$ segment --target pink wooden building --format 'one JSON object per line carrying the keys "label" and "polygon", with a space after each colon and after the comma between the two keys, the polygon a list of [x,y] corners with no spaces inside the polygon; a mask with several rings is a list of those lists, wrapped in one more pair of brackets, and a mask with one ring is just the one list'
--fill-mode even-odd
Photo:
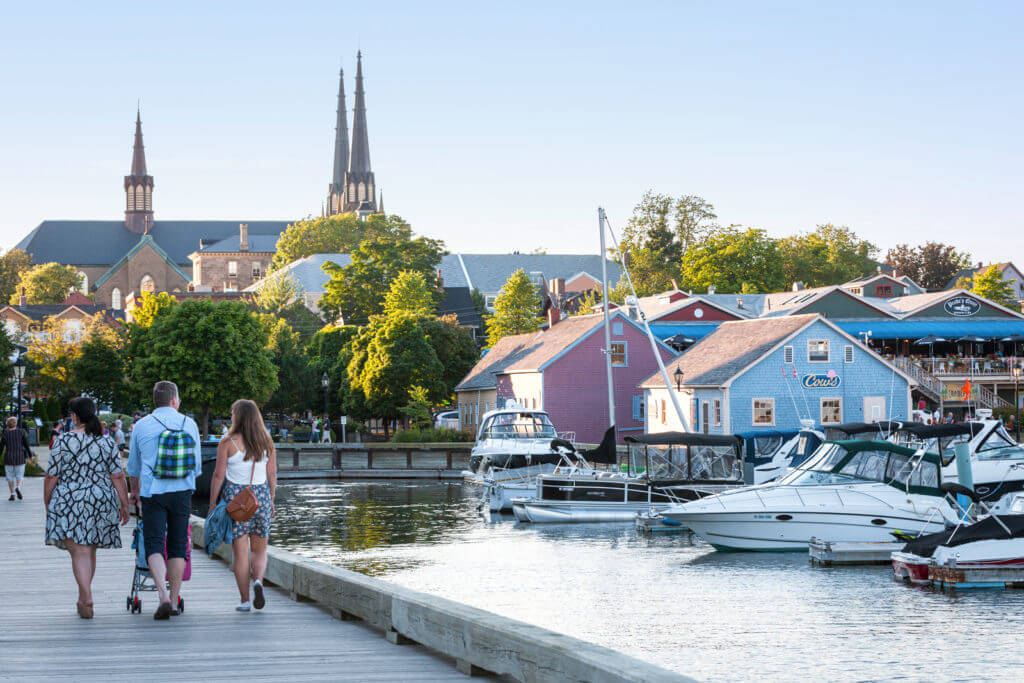
{"label": "pink wooden building", "polygon": [[[603,318],[600,314],[567,318],[540,332],[504,338],[490,350],[456,388],[460,405],[460,415],[483,415],[471,402],[492,391],[495,402],[487,407],[502,406],[507,399],[515,399],[521,406],[546,410],[558,432],[575,432],[577,442],[598,444],[609,423],[604,355]],[[619,440],[632,433],[643,433],[643,393],[638,387],[639,382],[657,371],[657,364],[650,345],[641,325],[619,311],[613,311],[611,319],[611,347],[616,419]],[[670,361],[676,354],[669,346],[656,342],[664,361]]]}

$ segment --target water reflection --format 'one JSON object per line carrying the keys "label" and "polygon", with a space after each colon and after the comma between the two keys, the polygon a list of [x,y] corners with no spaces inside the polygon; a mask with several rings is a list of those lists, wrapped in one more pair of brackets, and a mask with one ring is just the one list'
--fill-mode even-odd
{"label": "water reflection", "polygon": [[811,568],[804,553],[718,553],[689,533],[640,534],[627,524],[518,525],[509,517],[482,518],[477,510],[479,491],[462,483],[362,482],[323,484],[285,483],[279,487],[273,543],[304,555],[612,647],[700,679],[749,679],[790,680],[798,678],[863,679],[1016,679],[1024,668],[1024,656],[1012,635],[1024,627],[1024,591],[986,591],[950,594],[893,583],[885,567]]}

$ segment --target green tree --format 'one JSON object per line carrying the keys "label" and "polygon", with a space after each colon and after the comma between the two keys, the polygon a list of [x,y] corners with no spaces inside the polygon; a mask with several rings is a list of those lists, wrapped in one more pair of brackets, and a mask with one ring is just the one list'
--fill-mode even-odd
{"label": "green tree", "polygon": [[344,267],[328,262],[322,267],[330,276],[318,305],[331,321],[342,317],[348,323],[365,324],[371,316],[382,313],[385,293],[389,291],[393,280],[403,271],[419,272],[432,289],[436,286],[436,268],[444,252],[442,242],[424,237],[413,238],[410,230],[398,235],[389,235],[363,241],[353,253],[351,263]]}
{"label": "green tree", "polygon": [[411,429],[426,429],[432,426],[432,419],[431,410],[432,404],[429,398],[429,393],[426,388],[419,386],[412,386],[408,392],[408,399],[406,405],[399,410],[407,419]]}
{"label": "green tree", "polygon": [[271,360],[266,326],[240,302],[213,302],[208,299],[183,301],[157,317],[149,328],[132,324],[130,331],[131,363],[129,377],[142,397],[158,380],[171,380],[178,384],[184,410],[195,410],[200,417],[200,429],[206,435],[211,413],[226,414],[234,400],[244,397],[263,403],[276,390],[278,383],[276,370]]}
{"label": "green tree", "polygon": [[474,287],[470,292],[470,296],[475,310],[482,320],[488,316],[489,314],[486,303],[486,297],[478,288]]}
{"label": "green tree", "polygon": [[97,321],[90,327],[81,346],[81,353],[75,360],[72,366],[73,383],[79,389],[101,403],[108,404],[117,412],[128,412],[133,408],[128,399],[127,371],[124,352],[125,332]]}
{"label": "green tree", "polygon": [[64,301],[72,290],[81,288],[81,277],[75,268],[55,263],[47,263],[33,266],[22,272],[16,293],[11,294],[10,303],[15,304],[19,303],[20,289],[24,288],[28,304],[58,304]]}
{"label": "green tree", "polygon": [[831,224],[821,224],[812,233],[795,235],[779,240],[778,246],[782,264],[782,274],[784,285],[802,281],[807,287],[813,287],[842,284],[857,277],[870,273],[876,267],[873,258],[878,248],[870,242],[858,238],[855,233],[845,226],[837,227]]}
{"label": "green tree", "polygon": [[451,314],[442,317],[430,316],[420,317],[420,324],[427,341],[433,349],[443,369],[440,379],[443,385],[441,393],[438,397],[438,403],[446,403],[452,395],[455,387],[476,363],[480,357],[479,347],[469,330],[460,326],[456,315]]}
{"label": "green tree", "polygon": [[320,385],[319,379],[302,349],[300,335],[296,332],[282,319],[268,318],[268,348],[271,353],[271,360],[277,372],[278,386],[267,402],[265,407],[268,412],[280,414],[287,414],[315,407]]}
{"label": "green tree", "polygon": [[778,291],[784,284],[782,265],[776,241],[768,237],[764,230],[731,225],[709,236],[702,242],[688,249],[683,259],[682,278],[685,286],[696,291],[705,291],[710,286],[715,286],[719,292],[728,293],[748,292],[753,293]]}
{"label": "green tree", "polygon": [[922,245],[910,247],[906,244],[900,244],[889,250],[886,256],[886,264],[899,269],[924,289],[930,291],[942,290],[960,271],[970,267],[971,259],[968,253],[959,251],[951,245],[929,241]]}
{"label": "green tree", "polygon": [[425,277],[422,272],[402,270],[393,281],[384,301],[384,314],[389,316],[401,313],[406,313],[416,316],[432,315],[436,308],[435,294],[437,290],[432,291]]}
{"label": "green tree", "polygon": [[997,265],[992,265],[981,274],[974,277],[971,291],[981,297],[988,299],[1009,308],[1019,311],[1020,307],[1014,295],[1014,280],[1003,280],[1002,273]]}
{"label": "green tree", "polygon": [[273,271],[296,260],[313,254],[328,253],[351,253],[362,241],[385,236],[400,236],[410,230],[408,224],[398,216],[377,214],[361,219],[354,212],[324,217],[307,217],[288,226],[277,242],[275,255],[269,269]]}
{"label": "green tree", "polygon": [[6,326],[0,324],[0,394],[9,398],[4,403],[4,407],[11,402],[12,392],[14,388],[13,371],[13,365],[10,360],[15,351],[15,345],[8,334]]}
{"label": "green tree", "polygon": [[159,316],[171,310],[178,302],[171,294],[164,292],[159,293],[143,292],[135,307],[132,311],[132,318],[134,323],[143,327],[150,327]]}
{"label": "green tree", "polygon": [[32,372],[26,373],[29,388],[33,393],[59,397],[62,401],[78,393],[73,383],[73,368],[81,353],[81,347],[75,342],[66,322],[50,318],[44,321],[40,331],[32,335],[26,355],[28,360],[33,364]]}
{"label": "green tree", "polygon": [[301,286],[295,280],[291,273],[269,276],[262,281],[255,299],[255,304],[259,310],[276,315],[300,298],[304,292]]}
{"label": "green tree", "polygon": [[540,329],[540,301],[536,288],[522,268],[510,275],[495,300],[494,313],[487,321],[486,325],[488,337],[487,348],[493,347],[502,337],[531,332]]}
{"label": "green tree", "polygon": [[[359,333],[359,328],[352,326],[338,326],[328,325],[314,334],[306,344],[304,351],[316,386],[320,387],[321,378],[326,372],[329,382],[328,394],[330,398],[329,413],[333,416],[346,414],[346,401],[352,396],[347,373],[348,362],[352,359],[349,344]],[[318,394],[316,406],[320,407],[322,397]]]}
{"label": "green tree", "polygon": [[603,298],[600,291],[595,288],[584,293],[577,301],[576,308],[570,315],[577,316],[589,315],[594,313],[594,307],[602,304]]}
{"label": "green tree", "polygon": [[24,272],[28,270],[32,265],[31,257],[21,249],[11,249],[0,257],[0,300],[16,303],[19,295],[18,285]]}

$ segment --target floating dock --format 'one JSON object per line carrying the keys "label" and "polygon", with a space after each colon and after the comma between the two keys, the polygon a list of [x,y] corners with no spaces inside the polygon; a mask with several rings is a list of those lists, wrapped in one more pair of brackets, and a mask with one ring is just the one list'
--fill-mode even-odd
{"label": "floating dock", "polygon": [[809,544],[809,561],[814,566],[825,567],[859,565],[887,565],[891,563],[891,554],[904,548],[905,542],[832,542],[811,538]]}
{"label": "floating dock", "polygon": [[965,564],[938,565],[933,562],[929,567],[928,573],[929,579],[934,587],[945,590],[970,589],[1009,588],[1024,588],[1024,568],[1017,566],[984,566]]}
{"label": "floating dock", "polygon": [[655,512],[642,512],[637,514],[635,521],[635,525],[638,530],[645,533],[664,532],[679,532],[690,531],[686,526],[674,520],[668,519]]}

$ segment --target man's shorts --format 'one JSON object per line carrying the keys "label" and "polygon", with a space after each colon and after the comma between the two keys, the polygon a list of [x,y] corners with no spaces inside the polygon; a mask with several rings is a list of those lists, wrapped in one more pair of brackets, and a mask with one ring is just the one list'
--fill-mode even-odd
{"label": "man's shorts", "polygon": [[5,477],[8,482],[16,482],[24,479],[25,465],[5,465]]}
{"label": "man's shorts", "polygon": [[192,490],[157,494],[141,498],[144,544],[147,558],[155,554],[163,554],[164,542],[166,535],[167,558],[186,558]]}

